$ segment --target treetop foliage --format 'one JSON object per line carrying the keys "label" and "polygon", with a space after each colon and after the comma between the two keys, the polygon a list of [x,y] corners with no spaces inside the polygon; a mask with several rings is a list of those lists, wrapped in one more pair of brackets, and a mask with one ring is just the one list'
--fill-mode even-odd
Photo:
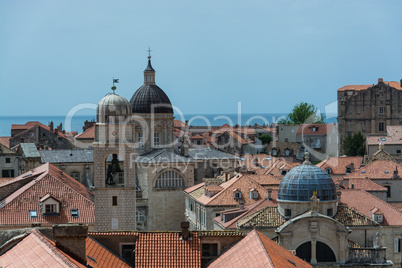
{"label": "treetop foliage", "polygon": [[326,124],[325,119],[325,115],[320,113],[314,105],[304,102],[299,103],[301,104],[296,104],[293,109],[291,113],[288,115],[286,119],[282,119],[277,123],[281,124]]}

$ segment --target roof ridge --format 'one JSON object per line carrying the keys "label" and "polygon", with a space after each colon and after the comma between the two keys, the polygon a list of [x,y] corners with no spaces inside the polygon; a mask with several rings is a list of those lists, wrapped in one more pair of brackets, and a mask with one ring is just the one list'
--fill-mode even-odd
{"label": "roof ridge", "polygon": [[256,234],[259,242],[263,249],[263,251],[269,262],[271,263],[272,267],[276,267],[275,266],[272,260],[265,247],[265,245],[262,241],[260,235],[260,233],[254,229],[252,232],[256,232],[254,233]]}
{"label": "roof ridge", "polygon": [[63,254],[69,254],[65,253],[59,249],[48,240],[51,240],[47,238],[41,233],[38,230],[34,229],[33,229],[31,233],[32,234],[36,237],[46,246],[60,259],[66,264],[71,267],[80,267],[75,264],[67,257]]}

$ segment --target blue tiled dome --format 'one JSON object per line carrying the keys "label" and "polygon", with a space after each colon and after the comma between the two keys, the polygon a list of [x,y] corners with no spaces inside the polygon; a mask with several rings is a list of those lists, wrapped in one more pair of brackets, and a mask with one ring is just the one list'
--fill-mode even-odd
{"label": "blue tiled dome", "polygon": [[294,168],[287,173],[281,181],[278,192],[278,201],[301,201],[308,202],[313,195],[314,190],[317,192],[317,197],[322,201],[330,201],[337,200],[335,185],[333,181],[322,169],[310,164],[304,164]]}

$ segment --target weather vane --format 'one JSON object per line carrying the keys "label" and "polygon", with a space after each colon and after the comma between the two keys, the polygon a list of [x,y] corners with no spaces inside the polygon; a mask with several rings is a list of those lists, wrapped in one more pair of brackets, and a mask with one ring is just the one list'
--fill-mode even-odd
{"label": "weather vane", "polygon": [[119,79],[117,79],[113,78],[113,85],[111,88],[113,90],[113,94],[115,94],[116,86],[114,85],[115,83],[119,83]]}

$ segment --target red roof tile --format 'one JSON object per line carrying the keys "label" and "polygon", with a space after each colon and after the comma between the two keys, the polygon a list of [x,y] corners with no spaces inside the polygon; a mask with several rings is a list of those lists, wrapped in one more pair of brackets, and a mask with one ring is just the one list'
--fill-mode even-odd
{"label": "red roof tile", "polygon": [[135,258],[135,267],[139,268],[144,267],[150,268],[157,267],[183,267],[190,268],[201,267],[201,243],[197,233],[192,233],[192,240],[182,241],[179,233],[140,233],[136,243]]}
{"label": "red roof tile", "polygon": [[[328,134],[334,125],[335,124],[302,124],[298,127],[297,134],[309,135],[328,135]],[[315,128],[315,132],[314,130]]]}
{"label": "red roof tile", "polygon": [[[372,85],[346,85],[346,86],[339,88],[338,91],[342,91],[353,90],[357,91],[364,90],[369,89],[367,88],[374,86]],[[399,90],[402,90],[402,88],[400,84],[400,82],[393,81],[389,81],[389,82],[384,81],[385,84],[389,84],[390,86],[395,88]]]}
{"label": "red roof tile", "polygon": [[358,178],[381,179],[392,179],[394,175],[394,170],[398,170],[399,175],[401,178],[402,174],[399,172],[402,172],[402,165],[396,163],[392,161],[387,161],[377,160],[351,173],[344,176],[344,178],[348,179],[353,178]]}
{"label": "red roof tile", "polygon": [[376,183],[369,179],[365,178],[352,178],[350,179],[349,180],[349,188],[359,189],[367,191],[387,191],[387,188],[384,187]]}
{"label": "red roof tile", "polygon": [[9,141],[11,137],[0,137],[0,143],[7,147],[8,148],[10,148],[10,144]]}
{"label": "red roof tile", "polygon": [[91,127],[87,129],[83,132],[75,136],[75,139],[95,139],[95,125],[91,126]]}
{"label": "red roof tile", "polygon": [[274,242],[264,235],[255,230],[253,230],[247,234],[247,236],[226,251],[210,264],[208,267],[212,268],[217,267],[230,267],[234,268],[241,267],[255,268],[266,267],[273,267],[271,268],[280,267],[286,268],[303,267],[312,267],[311,265],[300,259],[284,248]]}
{"label": "red roof tile", "polygon": [[316,165],[318,167],[325,171],[327,167],[331,169],[331,174],[346,174],[346,167],[351,165],[352,162],[353,164],[355,169],[361,168],[360,167],[363,161],[363,157],[358,156],[356,157],[332,157],[328,158],[321,162]]}
{"label": "red roof tile", "polygon": [[50,240],[46,238],[40,233],[34,229],[30,234],[17,244],[4,254],[0,256],[0,262],[2,266],[7,267],[72,267],[86,267],[79,263],[67,255],[57,248],[55,246]]}
{"label": "red roof tile", "polygon": [[86,247],[87,263],[90,267],[99,268],[120,267],[118,268],[129,267],[133,267],[128,264],[119,257],[91,237],[87,237],[86,242]]}
{"label": "red roof tile", "polygon": [[[94,205],[92,193],[83,185],[52,165],[47,163],[32,171],[33,176],[37,176],[33,180],[17,190],[7,197],[0,201],[0,224],[5,225],[30,225],[35,222],[39,222],[43,225],[50,225],[70,222],[77,223],[88,223],[90,224],[94,222]],[[40,211],[40,199],[49,193],[61,202],[59,216],[44,216]],[[79,217],[71,217],[71,209],[79,209]],[[30,210],[36,210],[38,214],[37,218],[32,218],[28,215]],[[14,179],[15,180],[24,179],[22,178],[28,174],[24,174]],[[13,182],[8,182],[0,186],[3,186]]]}
{"label": "red roof tile", "polygon": [[383,212],[383,221],[380,225],[402,225],[402,214],[399,210],[388,203],[363,190],[347,189],[349,190],[341,190],[341,204],[346,205],[349,207],[353,208],[364,215],[371,218],[371,210],[376,207]]}

